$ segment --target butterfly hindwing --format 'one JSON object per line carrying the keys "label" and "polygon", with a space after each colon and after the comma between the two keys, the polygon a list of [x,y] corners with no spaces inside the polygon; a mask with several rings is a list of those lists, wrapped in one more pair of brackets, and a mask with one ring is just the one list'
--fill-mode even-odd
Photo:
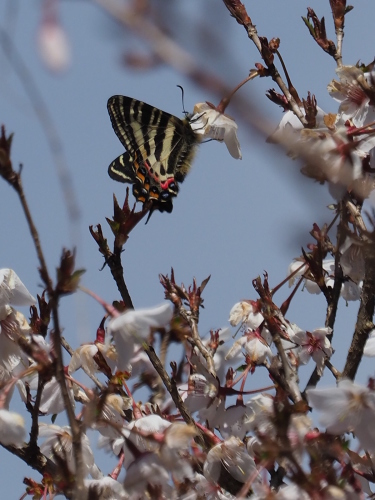
{"label": "butterfly hindwing", "polygon": [[[110,165],[108,171],[110,177],[119,182],[128,183],[132,184],[132,190],[133,194],[137,200],[144,203],[154,196],[149,192],[150,186],[141,182],[134,172],[133,163],[129,154],[126,152],[113,161]],[[162,212],[172,212],[173,206],[169,193],[166,197],[162,192],[161,195],[157,194],[156,205],[153,209],[158,209]],[[161,202],[158,201],[161,196]]]}
{"label": "butterfly hindwing", "polygon": [[125,148],[127,152],[116,159],[109,167],[109,175],[116,180],[133,184],[133,193],[138,201],[145,202],[153,199],[153,209],[170,212],[173,210],[172,198],[178,194],[178,183],[183,181],[189,169],[195,148],[199,141],[192,129],[187,118],[182,120],[159,109],[132,98],[121,96],[113,96],[108,101],[108,109],[114,131]]}
{"label": "butterfly hindwing", "polygon": [[129,153],[125,152],[125,153],[121,155],[112,162],[109,167],[108,172],[111,178],[119,182],[130,183],[136,183],[136,178],[133,167],[133,163],[129,154]]}

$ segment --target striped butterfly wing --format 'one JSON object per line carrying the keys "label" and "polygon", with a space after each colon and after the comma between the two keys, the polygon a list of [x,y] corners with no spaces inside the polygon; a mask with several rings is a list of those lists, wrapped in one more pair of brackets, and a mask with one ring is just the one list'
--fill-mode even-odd
{"label": "striped butterfly wing", "polygon": [[111,163],[109,167],[109,175],[115,180],[132,184],[136,200],[144,203],[152,199],[153,203],[152,210],[172,212],[173,207],[172,198],[178,194],[178,182],[182,182],[190,168],[190,164],[199,140],[193,131],[187,119],[182,120],[159,109],[137,100],[123,96],[113,96],[108,101],[108,110],[114,131],[127,151]]}

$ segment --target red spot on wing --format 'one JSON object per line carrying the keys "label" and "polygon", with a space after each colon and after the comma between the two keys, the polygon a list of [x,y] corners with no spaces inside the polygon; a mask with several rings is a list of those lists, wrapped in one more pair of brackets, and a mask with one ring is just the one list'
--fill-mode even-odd
{"label": "red spot on wing", "polygon": [[164,182],[160,182],[160,185],[162,189],[169,189],[167,188],[171,185],[170,184],[175,183],[175,181],[174,177],[171,177],[169,178]]}

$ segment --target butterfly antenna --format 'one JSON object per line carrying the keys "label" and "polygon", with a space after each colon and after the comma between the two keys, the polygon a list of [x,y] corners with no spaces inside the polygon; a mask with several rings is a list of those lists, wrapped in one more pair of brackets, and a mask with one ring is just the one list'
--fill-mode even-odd
{"label": "butterfly antenna", "polygon": [[181,85],[177,85],[177,87],[181,89],[182,97],[182,101],[183,113],[186,115],[188,115],[188,113],[185,109],[184,102],[184,90],[182,86]]}

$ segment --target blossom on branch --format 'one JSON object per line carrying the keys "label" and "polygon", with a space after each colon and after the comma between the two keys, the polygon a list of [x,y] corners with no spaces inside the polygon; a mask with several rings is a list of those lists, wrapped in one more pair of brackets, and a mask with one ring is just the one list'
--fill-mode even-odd
{"label": "blossom on branch", "polygon": [[[39,434],[41,438],[45,438],[45,441],[40,445],[40,449],[43,454],[57,464],[59,460],[64,460],[69,470],[73,473],[75,472],[75,462],[73,450],[72,434],[69,426],[62,427],[51,424],[39,423]],[[89,474],[94,464],[94,456],[90,446],[88,437],[83,433],[81,436],[81,440],[82,460],[85,474]]]}
{"label": "blossom on branch", "polygon": [[12,269],[4,268],[0,270],[0,306],[10,305],[21,306],[28,306],[33,305],[36,301],[35,299],[29,292],[16,273]]}
{"label": "blossom on branch", "polygon": [[375,73],[365,73],[359,68],[355,66],[342,66],[336,69],[336,72],[339,77],[340,81],[332,80],[328,85],[328,91],[331,96],[340,103],[338,114],[344,124],[349,119],[355,127],[360,127],[375,120],[375,113],[374,100],[370,97],[375,91],[374,81]]}
{"label": "blossom on branch", "polygon": [[128,310],[117,317],[112,319],[108,326],[108,333],[113,336],[118,356],[118,369],[122,371],[124,370],[131,371],[130,361],[134,353],[135,345],[146,341],[151,332],[151,329],[164,328],[168,326],[173,316],[173,310],[170,304],[167,302],[159,306],[148,309]]}
{"label": "blossom on branch", "polygon": [[333,352],[330,341],[326,337],[332,333],[332,329],[328,327],[321,327],[323,328],[313,330],[312,332],[304,331],[296,328],[292,335],[290,335],[290,340],[299,346],[296,354],[297,354],[299,361],[303,364],[307,364],[310,358],[312,357],[316,364],[317,372],[320,377],[323,373],[323,370],[326,358],[330,358]]}
{"label": "blossom on branch", "polygon": [[194,113],[189,121],[191,127],[197,135],[201,135],[202,139],[212,139],[220,142],[224,141],[231,156],[236,159],[241,159],[242,157],[239,142],[237,136],[237,125],[233,119],[226,115],[221,113],[207,103],[197,103],[194,108]]}
{"label": "blossom on branch", "polygon": [[337,387],[323,388],[311,388],[306,390],[306,392],[309,404],[320,412],[320,423],[327,428],[327,431],[334,434],[341,434],[347,432],[354,432],[364,450],[375,453],[375,428],[373,424],[375,417],[375,391],[355,383],[350,380],[345,379],[339,381]]}
{"label": "blossom on branch", "polygon": [[21,447],[24,445],[26,436],[25,423],[23,417],[17,413],[11,412],[5,409],[0,409],[0,443],[7,445],[12,445],[16,447]]}

